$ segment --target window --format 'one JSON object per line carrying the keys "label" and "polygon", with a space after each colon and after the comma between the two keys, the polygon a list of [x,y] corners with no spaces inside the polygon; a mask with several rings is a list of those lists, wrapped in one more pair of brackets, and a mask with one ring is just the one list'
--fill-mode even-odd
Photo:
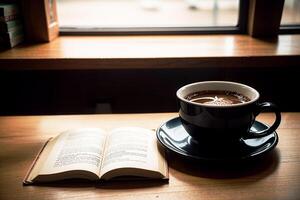
{"label": "window", "polygon": [[300,33],[300,0],[285,0],[285,2],[283,10],[281,22],[280,33]]}
{"label": "window", "polygon": [[282,17],[281,24],[284,25],[293,25],[297,24],[300,25],[300,0],[285,0],[285,2]]}
{"label": "window", "polygon": [[198,30],[202,31],[209,30],[207,31],[215,30],[220,31],[237,30],[241,22],[239,15],[241,5],[239,0],[57,0],[58,15],[60,27],[62,32],[88,32],[125,31],[129,32],[133,30],[146,31],[193,31]]}

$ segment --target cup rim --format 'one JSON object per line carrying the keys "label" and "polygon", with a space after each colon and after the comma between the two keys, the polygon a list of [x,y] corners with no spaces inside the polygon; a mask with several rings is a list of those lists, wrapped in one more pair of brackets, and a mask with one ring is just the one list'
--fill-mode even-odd
{"label": "cup rim", "polygon": [[[184,102],[197,106],[200,106],[214,108],[225,108],[238,107],[248,105],[253,103],[258,100],[260,96],[259,92],[255,89],[247,85],[241,83],[226,81],[202,81],[200,82],[196,82],[185,85],[178,89],[176,93],[177,98]],[[255,98],[251,99],[250,101],[236,104],[230,105],[214,105],[197,103],[189,101],[180,95],[182,91],[188,87],[189,87],[200,84],[209,84],[212,83],[218,83],[235,85],[241,87],[243,87],[248,89],[255,94]]]}

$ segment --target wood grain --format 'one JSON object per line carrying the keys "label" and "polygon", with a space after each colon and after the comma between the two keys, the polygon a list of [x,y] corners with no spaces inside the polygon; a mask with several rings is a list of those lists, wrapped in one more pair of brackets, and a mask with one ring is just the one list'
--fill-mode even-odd
{"label": "wood grain", "polygon": [[[22,180],[35,155],[48,137],[53,136],[66,129],[85,127],[99,127],[109,130],[113,128],[124,126],[138,126],[152,129],[156,129],[160,124],[169,119],[177,116],[177,113],[158,113],[156,114],[130,114],[108,115],[80,115],[58,116],[22,116],[0,117],[0,199],[118,199],[198,199],[299,199],[300,193],[300,133],[300,113],[284,113],[282,117],[282,123],[277,131],[280,139],[276,149],[258,162],[235,166],[216,166],[188,161],[170,155],[170,178],[169,183],[139,181],[133,182],[98,184],[87,182],[65,182],[40,186],[22,187]],[[261,114],[257,119],[266,123],[272,123],[273,114]]]}
{"label": "wood grain", "polygon": [[293,66],[299,66],[300,62],[300,35],[282,35],[274,39],[257,39],[244,35],[181,35],[179,36],[61,36],[50,43],[42,44],[24,44],[10,50],[0,52],[0,69],[10,70],[43,69],[49,70],[53,69],[57,70],[62,69],[158,69],[217,67],[239,67],[244,66],[263,67],[282,66],[286,65]]}

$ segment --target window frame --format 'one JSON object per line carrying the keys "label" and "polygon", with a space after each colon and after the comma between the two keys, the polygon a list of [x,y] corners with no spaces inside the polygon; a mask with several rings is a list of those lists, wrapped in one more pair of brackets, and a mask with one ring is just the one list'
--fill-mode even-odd
{"label": "window frame", "polygon": [[[300,32],[300,23],[296,23],[294,24],[280,24],[279,30],[279,34],[299,34]],[[284,12],[284,7],[283,7],[281,19],[282,21],[282,17]]]}
{"label": "window frame", "polygon": [[239,3],[238,20],[236,26],[223,26],[201,27],[127,27],[105,28],[100,28],[102,27],[97,28],[67,27],[59,27],[59,31],[60,35],[170,35],[193,34],[243,34],[247,32],[248,9],[249,5],[248,0],[240,0]]}
{"label": "window frame", "polygon": [[285,24],[287,25],[280,25],[279,34],[300,34],[300,24],[295,24],[291,25]]}

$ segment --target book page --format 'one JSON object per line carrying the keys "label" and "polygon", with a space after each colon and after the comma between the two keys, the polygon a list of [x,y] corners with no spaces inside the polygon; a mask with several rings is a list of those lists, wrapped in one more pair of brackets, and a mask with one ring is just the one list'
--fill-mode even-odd
{"label": "book page", "polygon": [[39,172],[39,175],[48,174],[53,174],[67,171],[76,170],[83,170],[93,172],[99,176],[99,173],[103,156],[106,140],[107,135],[103,130],[97,129],[81,129],[77,130],[73,130],[65,132],[59,135],[55,140],[56,141],[48,157]]}
{"label": "book page", "polygon": [[[134,127],[129,127],[127,128],[121,128],[113,130],[109,136],[107,142],[103,161],[101,170],[100,177],[106,173],[112,170],[124,168],[128,169],[133,168],[161,172],[161,174],[165,174],[165,167],[166,163],[162,155],[159,153],[157,145],[155,133],[152,131],[147,129]],[[132,175],[130,174],[123,174],[126,175]]]}

